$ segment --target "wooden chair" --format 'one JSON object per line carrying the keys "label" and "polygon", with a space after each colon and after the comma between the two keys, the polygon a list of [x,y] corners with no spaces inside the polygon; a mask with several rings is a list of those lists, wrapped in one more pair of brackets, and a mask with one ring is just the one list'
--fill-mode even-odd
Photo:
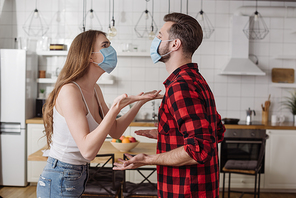
{"label": "wooden chair", "polygon": [[[123,179],[123,171],[115,171],[111,168],[113,168],[114,160],[114,154],[98,154],[95,159],[94,161],[98,161],[98,163],[89,167],[89,178],[86,184],[85,192],[82,196],[83,198],[98,197],[120,197],[121,195],[121,187]],[[106,164],[111,161],[112,162],[112,166],[110,167],[106,167]]]}
{"label": "wooden chair", "polygon": [[[155,197],[157,198],[157,184],[150,181],[149,178],[156,170],[156,168],[152,167],[143,167],[135,169],[128,171],[135,171],[140,174],[143,178],[143,180],[139,183],[134,183],[126,180],[125,170],[124,173],[123,191],[122,193],[124,198],[128,198],[131,197],[135,198],[135,197],[139,198]],[[149,176],[145,176],[141,171],[152,171],[147,175]],[[127,158],[124,154],[124,159],[128,159]]]}
{"label": "wooden chair", "polygon": [[[244,194],[254,194],[254,197],[256,198],[256,195],[260,196],[260,177],[262,168],[263,160],[265,155],[265,151],[266,139],[268,139],[268,135],[266,135],[266,137],[262,139],[261,147],[259,152],[258,159],[256,160],[243,161],[241,160],[228,160],[225,165],[222,169],[223,175],[223,185],[222,198],[224,198],[225,188],[225,173],[229,173],[228,188],[228,198],[230,198],[230,192],[242,193],[240,197],[243,197]],[[239,174],[251,175],[255,176],[255,181],[254,192],[250,192],[236,191],[230,189],[231,175],[232,173]],[[257,189],[257,178],[259,174],[258,188],[258,192]]]}

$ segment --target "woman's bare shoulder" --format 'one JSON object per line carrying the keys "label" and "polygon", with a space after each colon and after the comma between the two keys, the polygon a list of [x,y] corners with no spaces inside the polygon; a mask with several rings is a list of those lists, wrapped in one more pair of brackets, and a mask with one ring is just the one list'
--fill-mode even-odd
{"label": "woman's bare shoulder", "polygon": [[69,83],[67,84],[66,84],[62,86],[58,95],[58,97],[63,98],[67,98],[69,99],[73,97],[75,98],[77,96],[81,95],[79,88],[74,84],[73,83]]}

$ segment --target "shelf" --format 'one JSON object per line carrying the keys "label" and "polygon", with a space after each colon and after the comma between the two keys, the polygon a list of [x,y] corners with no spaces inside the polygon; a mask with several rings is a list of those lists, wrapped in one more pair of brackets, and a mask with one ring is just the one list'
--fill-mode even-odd
{"label": "shelf", "polygon": [[[56,82],[56,78],[38,78],[37,81],[37,83],[54,83]],[[99,80],[98,79],[97,84],[114,84],[114,80]]]}
{"label": "shelf", "polygon": [[38,78],[37,81],[37,83],[55,83],[56,81],[56,79],[52,78]]}
{"label": "shelf", "polygon": [[280,55],[274,58],[277,59],[287,59],[296,60],[296,56],[294,55]]}
{"label": "shelf", "polygon": [[51,56],[67,56],[68,52],[69,51],[62,51],[64,50],[58,51],[60,50],[56,50],[54,51],[39,51],[35,52],[38,54],[36,55]]}
{"label": "shelf", "polygon": [[294,83],[273,83],[271,84],[273,87],[284,88],[296,88],[296,84]]}
{"label": "shelf", "polygon": [[[68,52],[69,51],[36,51],[37,55],[48,56],[67,56]],[[126,57],[131,56],[142,57],[147,56],[147,57],[151,55],[147,52],[118,52],[117,54],[118,56],[122,56]]]}
{"label": "shelf", "polygon": [[120,56],[127,56],[125,57],[132,56],[136,56],[140,57],[149,56],[150,58],[150,54],[147,52],[117,52],[117,55]]}

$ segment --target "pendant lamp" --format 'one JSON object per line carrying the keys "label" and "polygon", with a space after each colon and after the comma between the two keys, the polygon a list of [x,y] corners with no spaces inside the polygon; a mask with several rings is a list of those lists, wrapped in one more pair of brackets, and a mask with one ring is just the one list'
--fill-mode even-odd
{"label": "pendant lamp", "polygon": [[266,24],[263,19],[263,18],[257,10],[257,0],[256,1],[256,10],[254,13],[254,15],[250,16],[250,18],[243,30],[248,39],[253,40],[261,40],[265,38],[265,37],[269,32],[269,30]]}
{"label": "pendant lamp", "polygon": [[112,13],[112,20],[110,20],[111,6],[111,0],[109,0],[109,22],[108,35],[108,39],[110,40],[117,35],[117,31],[115,27],[114,11],[114,0],[112,0],[112,8],[113,6]]}
{"label": "pendant lamp", "polygon": [[[147,9],[148,1],[150,0],[145,0],[146,2],[146,8],[142,13],[136,24],[134,28],[135,31],[137,36],[140,38],[148,37],[151,40],[153,40],[158,30],[157,26],[154,20],[154,0],[152,0],[152,15],[151,12]],[[151,22],[149,20],[150,18]]]}
{"label": "pendant lamp", "polygon": [[[180,0],[180,13],[184,13],[182,12],[183,8],[182,10],[183,0]],[[188,0],[186,2],[186,13],[188,16]]]}
{"label": "pendant lamp", "polygon": [[83,21],[81,23],[79,27],[79,28],[81,31],[92,30],[103,30],[103,28],[100,21],[98,16],[97,15],[97,14],[93,8],[93,0],[91,0],[91,6],[90,10],[87,11],[84,15]]}
{"label": "pendant lamp", "polygon": [[36,37],[37,36],[41,36],[45,35],[49,28],[47,24],[41,14],[37,8],[37,0],[35,2],[35,8],[31,13],[25,22],[23,26],[24,31],[25,31],[28,36],[32,36]]}
{"label": "pendant lamp", "polygon": [[70,31],[68,26],[65,21],[65,9],[63,9],[64,5],[63,6],[64,1],[59,0],[55,0],[57,1],[58,9],[58,11],[54,14],[49,24],[50,28],[51,26],[52,41],[53,43],[60,44],[64,43],[64,39],[67,37],[66,34],[70,35]]}
{"label": "pendant lamp", "polygon": [[203,0],[201,0],[201,9],[199,13],[198,12],[196,18],[200,25],[202,29],[203,33],[203,38],[205,39],[209,39],[212,34],[214,31],[215,30],[212,24],[209,19],[205,13],[202,8],[203,8]]}

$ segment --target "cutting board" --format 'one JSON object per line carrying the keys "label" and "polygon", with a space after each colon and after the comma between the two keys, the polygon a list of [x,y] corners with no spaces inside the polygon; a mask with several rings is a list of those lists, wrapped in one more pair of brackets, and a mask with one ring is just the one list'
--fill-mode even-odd
{"label": "cutting board", "polygon": [[294,69],[286,68],[273,68],[272,71],[272,82],[277,83],[294,83]]}

